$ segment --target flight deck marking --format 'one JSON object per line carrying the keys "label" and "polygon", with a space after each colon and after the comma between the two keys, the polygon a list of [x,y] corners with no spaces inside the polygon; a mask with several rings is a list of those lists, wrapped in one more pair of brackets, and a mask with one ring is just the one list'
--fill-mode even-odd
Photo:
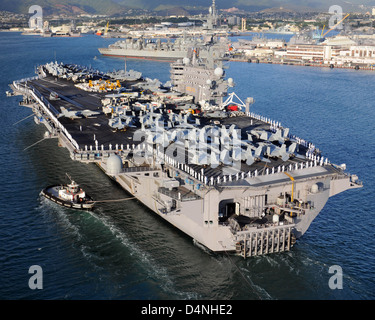
{"label": "flight deck marking", "polygon": [[54,84],[62,87],[66,87],[68,85],[64,84],[60,84],[56,82],[49,80],[43,79],[39,79],[39,80],[47,82],[51,84]]}

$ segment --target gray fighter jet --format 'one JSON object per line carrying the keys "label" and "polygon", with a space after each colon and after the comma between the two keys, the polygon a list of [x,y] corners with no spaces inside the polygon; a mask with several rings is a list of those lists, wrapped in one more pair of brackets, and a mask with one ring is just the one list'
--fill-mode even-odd
{"label": "gray fighter jet", "polygon": [[58,118],[62,117],[66,117],[71,119],[88,118],[92,118],[97,116],[101,114],[101,112],[89,110],[83,110],[75,111],[73,110],[71,111],[63,107],[61,107],[61,112],[58,116]]}

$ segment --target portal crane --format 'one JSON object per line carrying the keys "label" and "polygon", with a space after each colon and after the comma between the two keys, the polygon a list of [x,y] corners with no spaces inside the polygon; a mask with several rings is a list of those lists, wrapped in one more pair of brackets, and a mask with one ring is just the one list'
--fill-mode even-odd
{"label": "portal crane", "polygon": [[[348,13],[345,17],[338,22],[331,28],[325,33],[321,36],[324,38],[329,32],[333,30],[347,18],[350,14]],[[324,28],[323,29],[324,31]],[[323,31],[322,32],[323,34]]]}

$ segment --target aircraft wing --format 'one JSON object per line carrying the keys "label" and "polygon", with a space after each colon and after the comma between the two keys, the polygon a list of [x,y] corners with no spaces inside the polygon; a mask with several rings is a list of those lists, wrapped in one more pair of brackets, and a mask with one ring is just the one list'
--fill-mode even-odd
{"label": "aircraft wing", "polygon": [[61,107],[61,112],[58,116],[58,118],[62,117],[66,117],[72,119],[77,119],[82,117],[75,111],[70,111],[63,107]]}
{"label": "aircraft wing", "polygon": [[101,114],[101,112],[94,111],[88,110],[84,110],[76,113],[79,114],[86,118],[93,117],[97,116]]}

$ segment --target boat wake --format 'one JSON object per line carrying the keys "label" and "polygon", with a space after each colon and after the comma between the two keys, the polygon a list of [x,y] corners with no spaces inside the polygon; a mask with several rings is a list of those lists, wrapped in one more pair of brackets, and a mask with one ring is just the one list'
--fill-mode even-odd
{"label": "boat wake", "polygon": [[[40,205],[36,210],[40,211],[49,219],[53,219],[55,224],[63,228],[64,238],[69,240],[72,247],[78,249],[83,258],[89,263],[92,269],[99,273],[98,278],[103,279],[109,277],[121,275],[128,266],[124,265],[120,268],[114,266],[114,262],[128,255],[135,259],[138,269],[136,275],[139,279],[134,282],[137,286],[141,282],[146,282],[154,287],[154,282],[159,284],[155,294],[180,299],[199,299],[198,293],[190,292],[184,292],[177,289],[171,277],[168,273],[167,269],[156,262],[149,253],[140,248],[110,217],[104,215],[103,210],[100,208],[94,211],[79,211],[62,207],[40,196]],[[126,249],[126,252],[117,248],[107,255],[108,248],[112,248],[119,244]],[[124,273],[124,277],[129,275]],[[162,293],[158,292],[161,288]]]}
{"label": "boat wake", "polygon": [[58,222],[64,229],[69,237],[73,236],[76,241],[80,241],[82,238],[78,227],[72,223],[70,221],[67,215],[68,212],[73,212],[77,211],[73,209],[64,208],[57,204],[48,200],[44,196],[40,195],[39,197],[40,201],[40,205],[35,209],[41,212],[50,218],[54,217],[54,220]]}
{"label": "boat wake", "polygon": [[160,286],[165,293],[179,299],[199,299],[198,295],[195,293],[187,292],[183,292],[176,289],[175,285],[170,276],[166,268],[161,266],[152,258],[150,254],[145,251],[135,244],[110,218],[99,213],[100,209],[95,212],[89,212],[90,215],[97,219],[106,226],[117,239],[129,250],[131,255],[137,259],[145,272],[146,272],[148,280],[154,280],[158,283],[162,283]]}

